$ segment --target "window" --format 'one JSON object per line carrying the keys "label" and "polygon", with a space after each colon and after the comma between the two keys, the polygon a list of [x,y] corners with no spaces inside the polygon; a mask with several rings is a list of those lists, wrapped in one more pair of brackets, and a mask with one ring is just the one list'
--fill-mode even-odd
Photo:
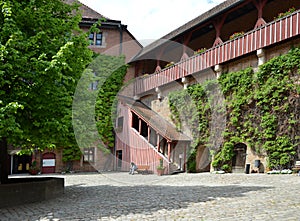
{"label": "window", "polygon": [[[90,82],[89,89],[92,90],[97,90],[97,88],[99,81],[97,80],[95,81],[91,83]],[[97,77],[96,73],[93,73],[95,78]]]}
{"label": "window", "polygon": [[84,153],[83,158],[84,156],[84,162],[93,162],[95,161],[94,157],[95,159],[95,148],[93,147],[91,148],[84,148],[83,155]]}
{"label": "window", "polygon": [[118,117],[117,126],[117,128],[121,128],[119,129],[123,128],[124,117]]}
{"label": "window", "polygon": [[138,116],[134,113],[132,111],[132,126],[131,124],[132,128],[133,128],[137,130],[139,133],[139,120]]}
{"label": "window", "polygon": [[90,33],[89,36],[90,45],[94,45],[94,33]]}
{"label": "window", "polygon": [[116,132],[121,132],[123,128],[123,124],[124,118],[122,115],[122,117],[118,117],[117,122],[116,128]]}
{"label": "window", "polygon": [[96,36],[96,45],[102,45],[102,33],[97,33]]}
{"label": "window", "polygon": [[102,33],[90,33],[89,36],[90,45],[94,45],[98,46],[102,45],[102,37],[103,37]]}
{"label": "window", "polygon": [[141,123],[141,133],[140,134],[147,139],[148,137],[148,128],[147,123],[142,120]]}
{"label": "window", "polygon": [[154,147],[157,146],[157,135],[156,131],[152,128],[150,126],[150,136],[149,134],[150,138],[150,145],[151,143]]}
{"label": "window", "polygon": [[97,90],[98,81],[94,81],[96,82],[92,82],[89,87],[90,90]]}

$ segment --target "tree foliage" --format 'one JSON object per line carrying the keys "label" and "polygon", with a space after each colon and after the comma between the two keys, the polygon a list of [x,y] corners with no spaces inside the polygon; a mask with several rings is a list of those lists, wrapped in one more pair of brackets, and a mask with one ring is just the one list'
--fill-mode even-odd
{"label": "tree foliage", "polygon": [[44,1],[38,1],[26,0],[22,1],[12,0],[0,0],[1,11],[0,16],[0,100],[0,139],[7,139],[8,143],[29,150],[37,148],[41,150],[51,147],[76,145],[72,129],[71,118],[72,97],[77,83],[85,66],[91,61],[92,53],[88,48],[87,35],[80,31],[78,24],[82,18],[78,11],[78,5],[69,5],[60,0]]}

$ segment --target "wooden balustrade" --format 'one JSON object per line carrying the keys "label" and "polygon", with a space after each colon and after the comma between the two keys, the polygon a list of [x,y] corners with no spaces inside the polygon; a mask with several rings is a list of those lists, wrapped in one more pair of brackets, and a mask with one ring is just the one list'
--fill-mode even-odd
{"label": "wooden balustrade", "polygon": [[146,92],[184,77],[201,71],[214,66],[253,52],[261,48],[263,48],[293,37],[299,35],[300,26],[299,21],[299,15],[300,11],[296,11],[296,12],[288,16],[272,22],[246,33],[242,36],[232,40],[227,41],[215,47],[209,49],[201,54],[192,56],[186,60],[179,62],[172,66],[164,69],[157,73],[144,77],[137,78],[135,82],[135,95],[140,95]]}

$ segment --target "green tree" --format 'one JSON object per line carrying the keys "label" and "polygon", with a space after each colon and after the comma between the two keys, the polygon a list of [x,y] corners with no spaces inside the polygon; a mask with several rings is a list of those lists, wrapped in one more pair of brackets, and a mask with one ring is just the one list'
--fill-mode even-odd
{"label": "green tree", "polygon": [[61,146],[71,146],[76,144],[72,129],[71,112],[73,94],[77,83],[86,65],[91,61],[92,53],[87,47],[88,43],[86,34],[81,32],[78,25],[81,19],[77,4],[69,5],[60,0],[53,0],[49,1],[43,0],[38,1],[28,0],[21,1],[15,0],[0,0],[0,77],[0,158],[1,183],[5,183],[8,179],[7,168],[7,144],[17,146],[29,151],[36,149],[42,150],[46,148]]}

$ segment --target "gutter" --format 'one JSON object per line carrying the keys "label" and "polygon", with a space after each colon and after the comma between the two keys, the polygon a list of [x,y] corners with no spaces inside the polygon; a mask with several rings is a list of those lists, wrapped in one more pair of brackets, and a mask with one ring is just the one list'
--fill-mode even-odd
{"label": "gutter", "polygon": [[119,50],[119,55],[122,55],[123,45],[122,46],[123,42],[123,28],[121,23],[117,26],[119,27],[120,39],[120,43],[119,41],[120,45]]}

